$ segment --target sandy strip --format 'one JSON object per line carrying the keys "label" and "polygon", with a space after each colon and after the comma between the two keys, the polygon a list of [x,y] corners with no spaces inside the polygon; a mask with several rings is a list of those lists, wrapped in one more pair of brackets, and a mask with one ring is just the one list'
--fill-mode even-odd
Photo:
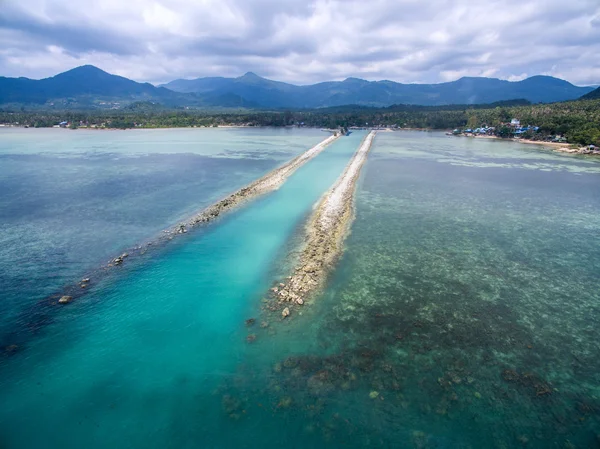
{"label": "sandy strip", "polygon": [[[301,305],[323,285],[330,270],[342,252],[342,246],[353,216],[353,211],[355,184],[358,179],[362,166],[366,160],[376,133],[372,131],[365,138],[342,174],[331,189],[321,199],[307,226],[306,244],[300,255],[298,264],[292,276],[288,278],[287,283],[281,283],[272,289],[273,294],[283,303],[289,302]],[[287,306],[282,313],[285,318],[290,312]]]}
{"label": "sandy strip", "polygon": [[549,148],[561,148],[568,147],[572,144],[566,143],[562,143],[542,141],[537,141],[525,139],[503,138],[497,136],[483,135],[476,135],[472,136],[465,136],[468,137],[478,139],[490,139],[508,142],[512,142],[517,143],[538,145],[545,146]]}
{"label": "sandy strip", "polygon": [[514,142],[518,143],[527,144],[540,145],[545,146],[549,148],[561,148],[570,147],[571,144],[567,143],[550,142],[542,141],[536,141],[524,139],[513,139]]}

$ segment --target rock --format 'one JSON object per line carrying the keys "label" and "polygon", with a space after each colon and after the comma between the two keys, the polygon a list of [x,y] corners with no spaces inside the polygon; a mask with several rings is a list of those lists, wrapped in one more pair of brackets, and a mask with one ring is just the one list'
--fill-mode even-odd
{"label": "rock", "polygon": [[296,358],[292,357],[288,357],[283,363],[283,366],[288,369],[290,369],[294,368],[298,366],[299,362]]}
{"label": "rock", "polygon": [[303,299],[299,297],[296,299],[296,303],[300,305],[303,305],[304,303]]}
{"label": "rock", "polygon": [[14,354],[19,348],[19,346],[15,344],[10,345],[5,347],[5,352],[9,354]]}
{"label": "rock", "polygon": [[256,320],[254,318],[250,318],[246,320],[245,323],[247,327],[250,327],[254,325]]}
{"label": "rock", "polygon": [[66,296],[62,296],[58,301],[59,304],[66,304],[72,302],[72,299],[74,299],[70,296],[64,295]]}
{"label": "rock", "polygon": [[287,307],[283,309],[282,313],[282,317],[285,318],[289,316],[290,316],[290,311],[288,307]]}
{"label": "rock", "polygon": [[90,282],[90,278],[85,278],[81,280],[81,283],[88,283]]}
{"label": "rock", "polygon": [[371,399],[375,399],[379,396],[379,392],[375,391],[371,391],[369,394],[369,396]]}
{"label": "rock", "polygon": [[291,397],[283,397],[279,402],[277,406],[279,408],[287,408],[291,406],[293,402],[293,401]]}
{"label": "rock", "polygon": [[309,393],[313,396],[318,397],[327,395],[334,391],[334,387],[332,383],[328,372],[324,370],[313,375],[307,381],[307,389]]}

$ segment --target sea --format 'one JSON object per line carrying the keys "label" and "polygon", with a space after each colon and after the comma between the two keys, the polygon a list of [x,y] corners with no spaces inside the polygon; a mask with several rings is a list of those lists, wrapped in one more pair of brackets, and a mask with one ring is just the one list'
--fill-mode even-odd
{"label": "sea", "polygon": [[305,225],[315,205],[342,172],[367,132],[358,131],[339,139],[298,171],[279,189],[116,268],[68,306],[47,300],[132,246],[153,241],[161,232],[315,145],[328,135],[312,129],[236,128],[110,131],[2,129],[0,138],[0,448],[363,448],[586,448],[600,445],[600,159],[560,154],[540,146],[415,131],[379,132],[356,188],[355,216],[342,254],[323,291],[287,319],[270,309],[269,289],[286,279],[302,246]]}

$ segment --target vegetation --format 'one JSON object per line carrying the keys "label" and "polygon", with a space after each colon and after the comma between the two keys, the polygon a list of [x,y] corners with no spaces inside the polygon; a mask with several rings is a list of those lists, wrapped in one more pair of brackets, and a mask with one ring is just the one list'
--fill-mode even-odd
{"label": "vegetation", "polygon": [[222,125],[271,126],[284,126],[299,125],[313,127],[392,126],[402,128],[437,129],[474,128],[484,125],[496,127],[498,134],[509,137],[508,129],[502,125],[512,118],[518,118],[523,125],[539,126],[539,132],[523,136],[538,140],[543,140],[556,135],[565,136],[569,142],[582,145],[593,144],[600,146],[600,100],[581,100],[561,103],[531,105],[524,101],[506,102],[492,105],[427,107],[423,106],[396,105],[385,108],[370,108],[358,106],[349,106],[312,110],[280,111],[249,111],[245,110],[221,111],[187,111],[167,109],[145,102],[137,103],[121,110],[101,111],[46,111],[0,110],[0,123],[37,127],[52,127],[65,120],[71,127],[92,126],[111,128],[130,128],[193,127],[206,127]]}
{"label": "vegetation", "polygon": [[583,99],[591,100],[594,99],[600,99],[600,87],[580,98]]}

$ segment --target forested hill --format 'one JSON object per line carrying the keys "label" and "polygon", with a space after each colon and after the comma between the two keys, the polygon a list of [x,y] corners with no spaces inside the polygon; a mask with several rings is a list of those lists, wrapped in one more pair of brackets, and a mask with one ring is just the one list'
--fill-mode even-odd
{"label": "forested hill", "polygon": [[267,79],[250,72],[239,78],[210,77],[193,80],[178,80],[159,87],[110,74],[92,66],[82,66],[49,78],[38,80],[0,77],[0,105],[31,105],[36,108],[89,109],[118,109],[137,101],[148,101],[169,107],[208,108],[287,109],[314,109],[351,104],[363,106],[382,107],[398,104],[433,106],[455,104],[482,104],[517,99],[524,99],[533,103],[546,103],[577,99],[594,89],[590,87],[577,87],[566,81],[546,76],[537,76],[516,82],[487,78],[463,78],[452,82],[436,84],[403,84],[390,81],[370,81],[354,78],[339,81],[300,86]]}
{"label": "forested hill", "polygon": [[581,97],[582,100],[589,100],[596,99],[600,99],[600,87],[596,89]]}

